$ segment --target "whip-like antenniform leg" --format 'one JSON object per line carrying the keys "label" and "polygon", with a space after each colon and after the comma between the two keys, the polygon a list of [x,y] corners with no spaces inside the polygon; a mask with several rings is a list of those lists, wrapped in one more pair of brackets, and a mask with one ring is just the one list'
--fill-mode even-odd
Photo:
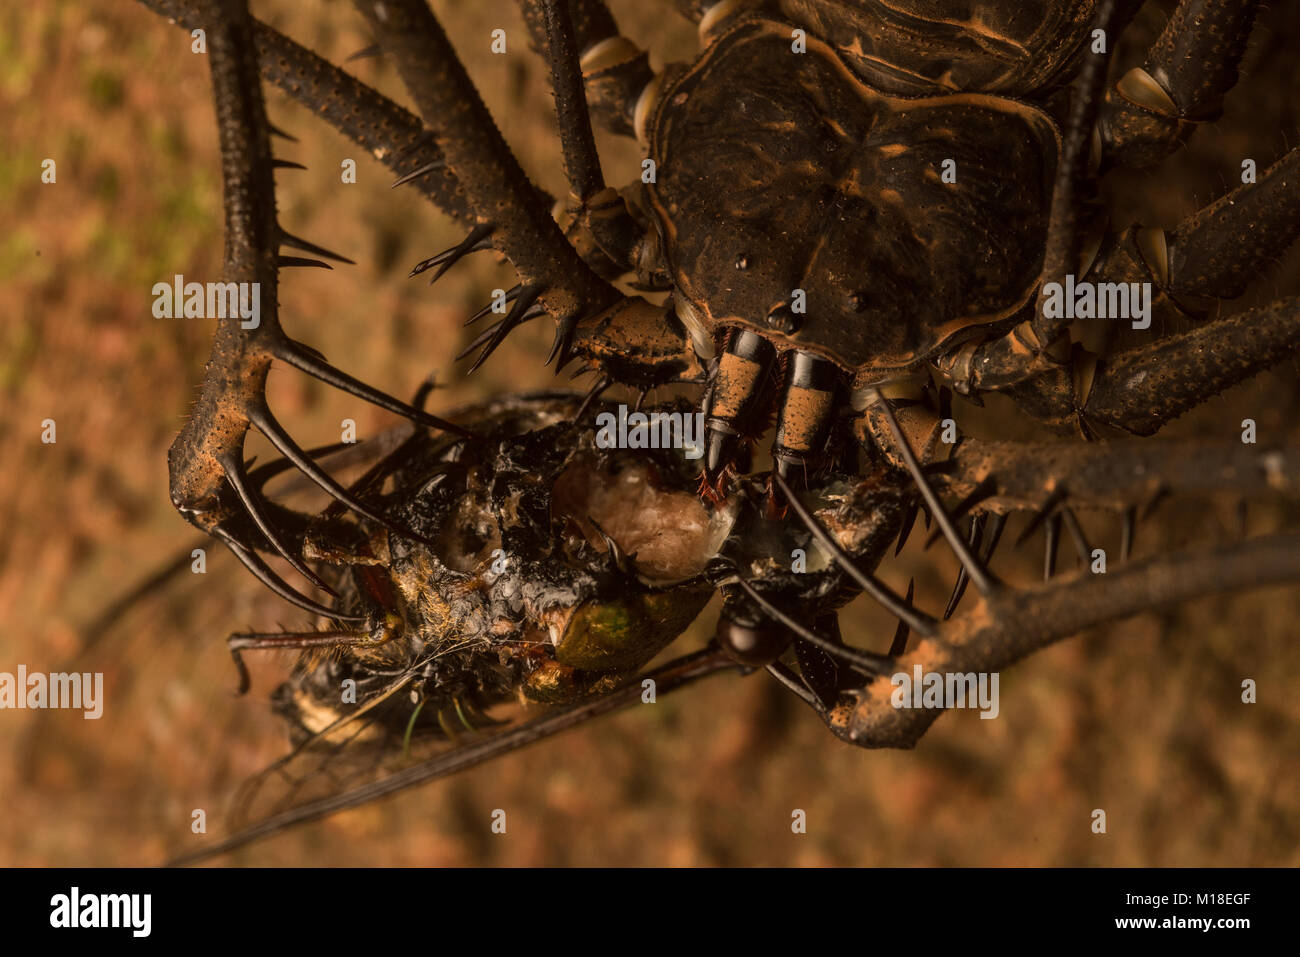
{"label": "whip-like antenniform leg", "polygon": [[[565,5],[572,19],[572,35],[587,99],[596,121],[611,132],[633,136],[636,106],[641,93],[655,78],[647,53],[621,34],[615,21],[602,0],[571,0]],[[548,0],[520,0],[520,6],[530,33],[532,44],[551,63],[558,54],[552,48],[545,11]]]}

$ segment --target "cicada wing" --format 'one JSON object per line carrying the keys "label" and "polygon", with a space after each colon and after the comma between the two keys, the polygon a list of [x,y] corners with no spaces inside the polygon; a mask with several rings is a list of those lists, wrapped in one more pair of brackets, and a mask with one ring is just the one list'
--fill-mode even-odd
{"label": "cicada wing", "polygon": [[[411,675],[395,678],[383,692],[299,741],[284,755],[247,780],[235,796],[230,818],[231,828],[240,831],[256,828],[265,822],[307,806],[381,782],[390,776],[463,748],[479,745],[519,722],[523,709],[507,705],[493,710],[508,714],[490,717],[477,712],[468,724],[459,708],[452,717],[443,717],[438,726],[416,725],[426,706],[410,698]],[[391,710],[395,706],[410,715],[406,728],[398,732],[391,722]],[[383,709],[389,708],[388,720],[380,719]]]}

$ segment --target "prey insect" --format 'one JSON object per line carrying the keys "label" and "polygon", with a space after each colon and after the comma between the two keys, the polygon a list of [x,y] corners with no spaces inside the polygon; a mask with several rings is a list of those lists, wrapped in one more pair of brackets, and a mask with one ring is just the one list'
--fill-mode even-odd
{"label": "prey insect", "polygon": [[[383,629],[232,635],[229,644],[237,662],[253,648],[308,648],[272,702],[289,727],[294,749],[243,787],[234,835],[179,859],[194,862],[320,817],[474,766],[604,714],[654,701],[711,674],[765,670],[807,703],[838,736],[869,747],[912,747],[939,713],[936,709],[901,711],[891,705],[889,676],[900,673],[993,671],[1082,627],[1205,593],[1295,578],[1298,536],[1281,534],[1233,546],[1126,563],[1103,577],[1085,571],[1035,587],[1003,587],[965,612],[936,619],[908,602],[887,652],[858,651],[833,640],[836,608],[861,589],[892,602],[868,568],[894,547],[897,515],[925,503],[911,479],[886,469],[861,479],[841,473],[787,500],[798,521],[787,526],[764,519],[766,493],[759,485],[741,491],[721,510],[696,497],[692,465],[675,450],[601,450],[594,423],[573,420],[582,395],[550,393],[506,397],[456,413],[477,435],[470,440],[405,429],[406,438],[352,486],[353,493],[376,507],[387,507],[438,543],[396,548],[380,525],[330,509],[311,523],[304,544],[349,612],[383,624]],[[1294,498],[1300,490],[1300,448],[1261,450],[1206,441],[1013,444],[968,439],[931,482],[946,501],[979,498],[972,525],[1002,527],[1011,513],[1040,514],[1050,489],[1078,482],[1071,507],[1111,512],[1152,503],[1157,495]],[[648,671],[645,663],[671,645],[717,587],[738,587],[792,636],[794,645],[772,660],[761,633],[748,649],[734,635]],[[817,611],[816,630],[795,619],[794,589]],[[778,570],[775,559],[800,548],[809,557],[803,570]],[[507,551],[520,562],[494,565]],[[912,623],[924,640],[909,642]]]}
{"label": "prey insect", "polygon": [[[1300,335],[1294,298],[1211,320],[1126,350],[1084,351],[1061,313],[1042,307],[1052,282],[1147,286],[1158,317],[1201,317],[1209,300],[1234,297],[1262,258],[1284,250],[1299,232],[1296,150],[1174,229],[1119,229],[1077,212],[1105,168],[1151,163],[1175,150],[1231,89],[1258,4],[1184,0],[1143,63],[1114,76],[1108,57],[1135,4],[1061,0],[1018,18],[1019,4],[988,3],[979,23],[886,4],[684,2],[703,39],[697,60],[656,73],[598,0],[524,2],[525,19],[551,71],[570,196],[555,205],[527,180],[427,6],[406,0],[356,4],[419,109],[418,118],[249,16],[242,4],[145,1],[185,25],[207,29],[227,193],[227,280],[259,282],[270,308],[256,331],[219,326],[202,394],[171,454],[173,502],[286,599],[330,622],[322,631],[236,636],[231,650],[331,647],[337,657],[305,659],[280,702],[303,741],[329,747],[340,734],[370,735],[382,756],[424,733],[441,738],[488,723],[487,710],[516,696],[563,709],[553,727],[625,700],[639,671],[683,629],[715,588],[724,598],[714,647],[663,675],[765,668],[846,741],[868,747],[913,745],[938,712],[888,707],[889,675],[917,664],[935,672],[996,669],[1080,628],[1201,593],[1295,579],[1295,540],[1286,534],[1207,551],[1157,557],[1099,574],[1052,580],[1061,529],[1090,560],[1094,551],[1074,511],[1099,506],[1128,516],[1158,493],[1293,494],[1294,455],[1205,442],[1146,451],[1141,437],[1291,353]],[[505,314],[470,343],[482,363],[519,324],[549,315],[557,331],[547,362],[596,375],[586,397],[534,399],[445,420],[358,382],[282,331],[273,296],[281,268],[312,264],[279,248],[333,255],[285,231],[276,220],[270,141],[259,72],[363,146],[467,229],[463,242],[415,266],[437,278],[469,254],[495,248],[520,274]],[[576,493],[575,461],[592,455],[588,420],[609,387],[695,386],[705,424],[702,476],[662,462],[640,485],[690,499],[708,533],[681,545],[671,576],[648,579],[647,557],[597,517],[555,505]],[[265,373],[275,358],[413,420],[416,444],[346,489],[272,417],[264,398]],[[942,618],[885,586],[875,571],[923,510],[959,559],[962,570]],[[1077,438],[1065,444],[946,441],[949,393],[1008,395],[1024,415]],[[315,520],[271,503],[243,461],[243,439],[254,427],[339,503]],[[988,567],[1008,513],[1028,510],[1046,536],[1045,585],[1013,589]],[[899,620],[888,653],[851,648],[838,637],[837,610],[862,590]],[[650,174],[619,190],[604,184],[591,119],[642,142]],[[301,804],[274,827],[378,795],[372,789]],[[336,603],[330,606],[289,585],[261,556],[275,553]],[[363,722],[325,706],[348,681]],[[517,473],[534,477],[535,509],[523,489],[492,499]],[[549,729],[544,716],[529,732],[482,746],[494,754]],[[755,443],[771,430],[770,469],[754,470]],[[681,511],[644,507],[653,531]],[[581,466],[607,483],[630,467]],[[1195,471],[1208,458],[1233,464],[1206,478]]]}

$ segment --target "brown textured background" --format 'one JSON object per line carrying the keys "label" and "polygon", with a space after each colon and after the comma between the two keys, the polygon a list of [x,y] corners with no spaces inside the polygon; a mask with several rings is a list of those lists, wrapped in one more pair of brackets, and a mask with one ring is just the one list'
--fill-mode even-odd
{"label": "brown textured background", "polygon": [[[128,3],[40,1],[0,11],[0,405],[0,669],[104,671],[108,704],[98,723],[69,712],[0,712],[0,864],[147,864],[189,846],[189,810],[204,807],[217,834],[231,789],[285,748],[265,699],[289,659],[260,659],[250,696],[238,700],[223,638],[229,631],[301,620],[213,545],[207,576],[184,575],[106,624],[112,602],[195,540],[167,503],[165,453],[199,378],[211,330],[202,321],[153,319],[149,287],[177,272],[198,280],[217,276],[221,255],[220,179],[206,63],[189,51],[189,36]],[[1063,643],[1003,674],[999,720],[959,712],[942,718],[914,753],[864,753],[835,741],[812,715],[766,678],[724,678],[433,786],[284,835],[226,860],[251,864],[1018,864],[1211,865],[1300,863],[1300,647],[1294,639],[1300,596],[1293,587],[1189,604],[1171,616],[1146,616]],[[276,149],[310,170],[279,173],[281,219],[291,230],[353,257],[359,266],[289,273],[280,290],[285,327],[358,376],[406,395],[430,369],[445,383],[437,407],[552,380],[539,366],[551,333],[539,323],[517,334],[469,381],[452,362],[465,315],[510,281],[508,270],[478,256],[433,288],[404,276],[412,264],[457,239],[449,223],[354,147],[270,90],[270,118],[301,140]],[[1192,150],[1153,172],[1111,178],[1121,217],[1169,226],[1233,182],[1246,155],[1265,165],[1296,139],[1300,67],[1286,50],[1300,35],[1300,12],[1277,4],[1257,30],[1248,63],[1261,68],[1229,98],[1224,120],[1197,133]],[[553,193],[563,187],[544,72],[509,1],[441,0],[434,5],[527,170]],[[1295,434],[1297,368],[1289,362],[1168,430],[1234,439],[1243,415],[1258,419],[1263,442]],[[392,420],[299,374],[275,371],[270,404],[304,446],[335,440],[340,419],[354,417],[364,438]],[[347,3],[254,3],[255,13],[336,61],[369,42]],[[1170,502],[1140,534],[1141,551],[1231,535],[1229,505]],[[659,4],[613,2],[626,33],[668,58],[693,52],[693,28]],[[943,602],[955,568],[940,546],[922,554],[917,537],[881,574],[900,590],[912,574],[928,608]],[[1262,268],[1252,302],[1299,288],[1296,253]],[[1004,405],[980,416],[958,407],[966,427],[988,434],[1033,435]],[[624,183],[638,172],[635,145],[601,138],[607,179]],[[892,628],[861,601],[845,618],[849,636],[881,645]],[[392,69],[371,59],[350,69],[401,99]],[[1009,577],[1032,575],[1040,556],[1032,548],[997,565]],[[1161,25],[1161,4],[1144,12],[1126,47]],[[1253,510],[1255,531],[1287,520],[1281,507]],[[1119,523],[1097,516],[1089,528],[1113,548]],[[488,34],[506,28],[510,54],[488,56]],[[358,185],[338,183],[342,158],[358,159]],[[1241,678],[1258,680],[1260,703],[1240,704]],[[58,184],[40,185],[40,161],[57,159]],[[791,809],[807,810],[809,834],[791,835]],[[1109,834],[1090,833],[1090,810],[1107,810]],[[508,834],[490,834],[492,809],[508,810]],[[40,421],[57,420],[58,444],[39,443]],[[698,641],[714,620],[711,606],[689,640]]]}

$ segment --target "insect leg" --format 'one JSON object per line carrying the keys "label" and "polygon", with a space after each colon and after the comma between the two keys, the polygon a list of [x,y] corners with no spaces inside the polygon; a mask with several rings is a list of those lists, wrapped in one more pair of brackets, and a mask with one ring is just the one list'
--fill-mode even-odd
{"label": "insect leg", "polygon": [[1168,288],[1172,297],[1205,296],[1226,299],[1241,295],[1258,272],[1259,266],[1280,256],[1300,235],[1300,147],[1292,149],[1250,183],[1243,184],[1180,223],[1168,239]]}
{"label": "insect leg", "polygon": [[423,0],[359,0],[356,4],[384,50],[391,56],[424,121],[437,137],[449,167],[464,187],[477,225],[492,225],[491,242],[511,260],[525,284],[537,283],[544,287],[540,297],[549,312],[561,323],[610,308],[622,299],[621,294],[591,270],[564,237],[549,210],[509,149],[438,21]]}
{"label": "insect leg", "polygon": [[[540,48],[549,64],[565,168],[570,183],[570,198],[559,217],[567,234],[578,248],[587,251],[583,257],[608,279],[636,269],[650,226],[637,220],[617,190],[606,187],[592,130],[579,55],[581,38],[567,0],[522,0],[521,6],[531,29],[542,32]],[[616,31],[612,20],[602,6],[598,5],[610,30]],[[596,251],[603,253],[608,262],[602,270]],[[590,18],[591,9],[581,12]]]}
{"label": "insect leg", "polygon": [[[634,135],[636,106],[641,94],[655,78],[647,53],[621,34],[617,24],[602,0],[574,0],[568,5],[572,16],[574,48],[580,57],[579,63],[587,100],[595,120],[612,132],[629,136]],[[520,0],[520,6],[529,30],[532,45],[550,62],[554,62],[543,0]]]}
{"label": "insect leg", "polygon": [[1086,418],[1138,435],[1151,435],[1176,418],[1215,395],[1294,355],[1300,347],[1300,297],[1290,297],[1103,360],[1081,411]]}
{"label": "insect leg", "polygon": [[[734,582],[765,616],[765,620],[757,622],[747,620],[745,616],[736,614],[735,609],[725,610],[718,620],[717,638],[730,657],[751,667],[766,664],[779,656],[792,638],[800,639],[830,656],[846,662],[866,674],[884,673],[891,663],[887,656],[849,647],[840,641],[837,628],[833,638],[823,635],[793,618],[770,601],[744,577],[737,574]],[[920,614],[912,610],[913,617]]]}
{"label": "insect leg", "polygon": [[797,518],[802,522],[845,572],[877,602],[919,634],[926,636],[933,634],[934,619],[911,606],[910,599],[902,599],[858,565],[836,539],[794,494],[792,489],[777,475],[775,480]]}
{"label": "insect leg", "polygon": [[227,645],[239,675],[238,695],[247,693],[251,683],[250,676],[241,652],[248,650],[280,650],[318,648],[332,648],[340,645],[364,643],[372,640],[368,631],[358,632],[340,629],[332,629],[321,631],[268,633],[240,633],[229,635]]}
{"label": "insect leg", "polygon": [[[1047,423],[1065,427],[1079,421],[1080,408],[1094,421],[1146,436],[1209,397],[1284,359],[1296,347],[1297,323],[1285,300],[1099,361],[1033,352],[1016,329],[996,340],[961,350],[938,363],[960,390],[1012,389],[1022,409]],[[1172,232],[1135,227],[1105,239],[1083,278],[1094,286],[1148,284],[1153,290],[1149,306],[1184,314],[1209,297],[1233,298],[1242,294],[1262,264],[1280,255],[1300,234],[1300,148],[1294,148],[1261,174],[1256,182],[1243,184],[1181,222]],[[1186,364],[1157,369],[1156,361],[1182,363]]]}
{"label": "insect leg", "polygon": [[[1209,441],[1201,439],[1164,440],[1156,446],[1143,439],[1117,439],[1103,443],[1052,442],[1048,443],[994,442],[966,438],[936,479],[946,496],[970,495],[975,489],[989,489],[981,504],[998,521],[1014,510],[1034,513],[1016,541],[1017,547],[1058,513],[1068,523],[1070,508],[1098,509],[1122,516],[1121,559],[1126,561],[1132,548],[1139,513],[1148,514],[1156,502],[1169,495],[1233,495],[1253,500],[1300,495],[1300,450],[1295,447],[1259,447],[1235,441]],[[990,552],[987,546],[981,558],[987,562]]]}
{"label": "insect leg", "polygon": [[1148,53],[1144,66],[1128,70],[1107,93],[1099,123],[1104,163],[1137,167],[1154,165],[1179,148],[1200,124],[1218,118],[1224,95],[1237,83],[1239,67],[1261,0],[1182,0]]}
{"label": "insect leg", "polygon": [[991,595],[997,588],[997,582],[971,550],[956,529],[950,516],[935,492],[930,480],[924,473],[906,437],[887,401],[879,401],[879,408],[886,421],[898,452],[936,522],[970,578],[980,592],[986,596]]}
{"label": "insect leg", "polygon": [[[1100,103],[1100,94],[1106,78],[1113,42],[1106,45],[1103,53],[1089,52],[1073,87],[1069,114],[1054,181],[1043,266],[1044,284],[1063,278],[1074,261],[1078,242],[1076,223],[1079,185],[1089,164],[1091,140]],[[1038,348],[1050,345],[1066,331],[1066,323],[1046,318],[1041,307],[1032,323],[1033,337]],[[1095,28],[1109,32],[1117,18],[1118,0],[1101,0],[1094,21]]]}
{"label": "insect leg", "polygon": [[1242,295],[1258,274],[1260,265],[1279,257],[1300,235],[1300,146],[1288,152],[1249,183],[1244,183],[1183,220],[1170,232],[1148,227],[1137,227],[1105,237],[1085,278],[1098,283],[1149,283],[1180,312],[1199,315],[1201,303],[1211,299],[1231,299]]}

